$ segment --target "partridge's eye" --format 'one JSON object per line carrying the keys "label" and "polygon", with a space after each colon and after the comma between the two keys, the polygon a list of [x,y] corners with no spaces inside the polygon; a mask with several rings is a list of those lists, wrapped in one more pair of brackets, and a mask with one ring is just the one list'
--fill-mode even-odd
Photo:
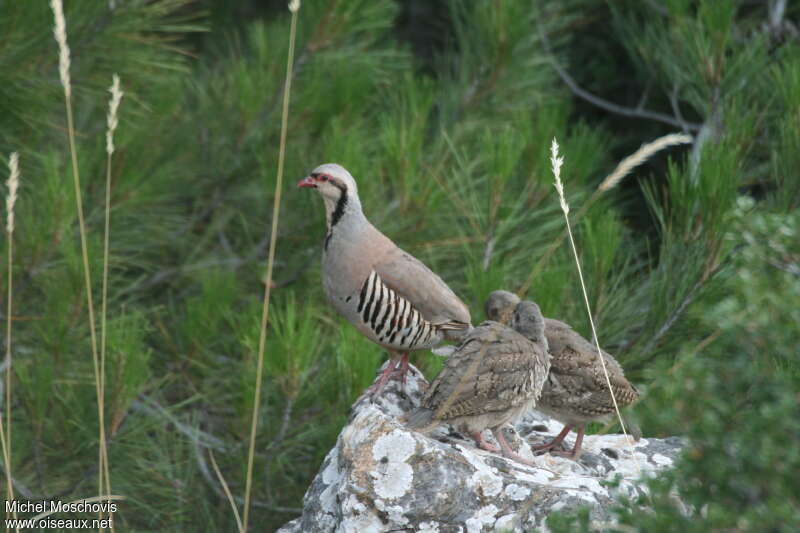
{"label": "partridge's eye", "polygon": [[330,178],[326,175],[321,175],[319,178],[320,181],[328,181],[329,179]]}

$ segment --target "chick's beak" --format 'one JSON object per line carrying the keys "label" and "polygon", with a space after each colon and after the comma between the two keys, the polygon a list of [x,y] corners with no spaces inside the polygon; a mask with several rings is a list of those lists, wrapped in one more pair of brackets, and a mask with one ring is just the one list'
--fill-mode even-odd
{"label": "chick's beak", "polygon": [[316,185],[313,178],[310,176],[306,176],[306,177],[302,179],[297,182],[297,187],[302,188],[316,188]]}

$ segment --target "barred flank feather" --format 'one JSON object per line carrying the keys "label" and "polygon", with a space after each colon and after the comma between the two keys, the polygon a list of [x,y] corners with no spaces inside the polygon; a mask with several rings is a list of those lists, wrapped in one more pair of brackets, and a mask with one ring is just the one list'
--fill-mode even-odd
{"label": "barred flank feather", "polygon": [[360,292],[357,310],[365,324],[373,331],[380,342],[395,345],[404,350],[410,350],[416,347],[425,345],[436,333],[438,327],[425,320],[419,312],[404,298],[384,283],[376,272],[372,271],[365,281]]}

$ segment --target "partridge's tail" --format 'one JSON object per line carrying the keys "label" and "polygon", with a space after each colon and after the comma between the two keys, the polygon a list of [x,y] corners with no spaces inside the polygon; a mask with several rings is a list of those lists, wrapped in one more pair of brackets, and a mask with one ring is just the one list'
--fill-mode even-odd
{"label": "partridge's tail", "polygon": [[455,353],[457,349],[457,345],[444,345],[431,349],[432,353],[440,357],[449,357]]}
{"label": "partridge's tail", "polygon": [[630,418],[629,414],[623,414],[622,417],[630,435],[633,437],[634,441],[639,442],[642,436],[642,432],[641,428],[638,423],[634,420]]}
{"label": "partridge's tail", "polygon": [[460,341],[469,331],[473,329],[472,325],[465,322],[453,321],[437,324],[436,325],[437,329],[443,332],[446,339],[452,341]]}

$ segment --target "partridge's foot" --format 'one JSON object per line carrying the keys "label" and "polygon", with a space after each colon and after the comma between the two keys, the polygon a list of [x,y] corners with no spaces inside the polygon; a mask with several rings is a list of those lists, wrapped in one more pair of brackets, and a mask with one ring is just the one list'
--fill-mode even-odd
{"label": "partridge's foot", "polygon": [[501,451],[498,447],[492,445],[485,440],[481,432],[476,432],[471,434],[471,436],[475,441],[478,448],[494,453],[497,453]]}
{"label": "partridge's foot", "polygon": [[569,459],[576,460],[580,458],[581,452],[581,447],[582,441],[584,434],[584,428],[582,427],[578,430],[575,445],[571,451],[561,450],[557,450],[551,451],[551,454],[556,455],[562,456]]}
{"label": "partridge's foot", "polygon": [[522,457],[514,451],[510,446],[506,440],[501,428],[497,428],[499,429],[493,430],[493,434],[501,446],[503,455],[508,458],[523,464],[531,466],[534,466],[534,463]]}
{"label": "partridge's foot", "polygon": [[532,449],[535,452],[541,451],[543,452],[552,450],[561,444],[564,439],[571,429],[572,426],[566,425],[558,435],[551,441],[541,445],[533,446]]}
{"label": "partridge's foot", "polygon": [[407,377],[409,370],[409,357],[408,353],[403,353],[401,358],[395,369],[395,372],[399,372],[400,374],[399,378],[402,384],[405,385]]}
{"label": "partridge's foot", "polygon": [[397,368],[398,362],[396,359],[391,359],[384,370],[382,371],[380,376],[376,383],[369,387],[366,392],[373,400],[380,396],[386,384]]}

